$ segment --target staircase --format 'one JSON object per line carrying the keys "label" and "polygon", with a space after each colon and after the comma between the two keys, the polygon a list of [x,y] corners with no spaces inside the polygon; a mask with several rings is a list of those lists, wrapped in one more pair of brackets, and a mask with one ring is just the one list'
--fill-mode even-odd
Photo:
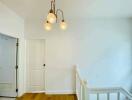
{"label": "staircase", "polygon": [[87,81],[82,79],[81,78],[79,74],[79,71],[76,67],[76,93],[78,100],[132,100],[132,94],[126,90],[121,87],[117,87],[103,88],[88,88],[87,83]]}

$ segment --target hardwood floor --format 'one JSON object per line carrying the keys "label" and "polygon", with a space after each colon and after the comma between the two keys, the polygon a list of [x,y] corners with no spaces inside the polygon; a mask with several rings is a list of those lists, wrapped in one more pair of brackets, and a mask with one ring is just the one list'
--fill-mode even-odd
{"label": "hardwood floor", "polygon": [[28,94],[24,94],[22,97],[15,99],[18,100],[77,100],[76,95],[69,94],[63,95],[49,95],[42,93],[26,93]]}

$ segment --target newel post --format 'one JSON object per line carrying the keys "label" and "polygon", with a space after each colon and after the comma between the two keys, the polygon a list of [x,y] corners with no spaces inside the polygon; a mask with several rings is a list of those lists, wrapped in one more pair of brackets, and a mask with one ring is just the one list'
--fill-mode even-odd
{"label": "newel post", "polygon": [[82,100],[89,100],[88,98],[87,87],[88,89],[87,84],[87,80],[82,80],[82,95],[81,96]]}

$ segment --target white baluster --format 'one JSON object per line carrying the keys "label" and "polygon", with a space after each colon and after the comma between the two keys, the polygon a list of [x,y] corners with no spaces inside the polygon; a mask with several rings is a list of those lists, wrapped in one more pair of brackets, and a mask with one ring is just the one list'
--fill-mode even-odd
{"label": "white baluster", "polygon": [[107,93],[107,100],[110,100],[110,95],[111,94]]}
{"label": "white baluster", "polygon": [[97,93],[97,100],[99,100],[99,93]]}
{"label": "white baluster", "polygon": [[117,95],[117,100],[120,100],[120,92],[118,92]]}

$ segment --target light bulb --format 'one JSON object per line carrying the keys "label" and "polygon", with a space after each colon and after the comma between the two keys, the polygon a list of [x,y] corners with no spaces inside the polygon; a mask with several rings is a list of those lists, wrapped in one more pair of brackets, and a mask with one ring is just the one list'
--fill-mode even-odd
{"label": "light bulb", "polygon": [[63,31],[64,30],[67,28],[67,25],[65,21],[63,19],[62,22],[60,23],[60,27]]}
{"label": "light bulb", "polygon": [[45,23],[45,29],[48,31],[50,31],[52,28],[51,22],[50,24],[48,21]]}
{"label": "light bulb", "polygon": [[56,21],[56,15],[53,13],[49,13],[47,17],[47,20],[51,23],[55,23]]}

